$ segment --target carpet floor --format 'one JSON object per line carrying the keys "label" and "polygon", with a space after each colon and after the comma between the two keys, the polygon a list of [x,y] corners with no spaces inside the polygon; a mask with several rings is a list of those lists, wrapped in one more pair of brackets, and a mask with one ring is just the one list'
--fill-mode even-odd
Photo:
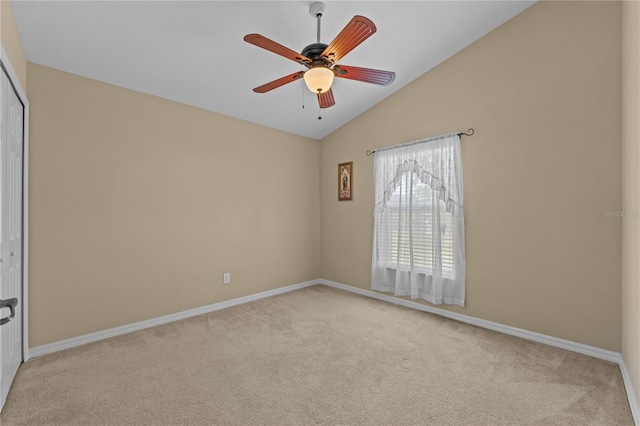
{"label": "carpet floor", "polygon": [[21,367],[0,417],[1,425],[35,425],[294,425],[326,424],[383,425],[634,425],[618,365],[324,286],[319,285],[32,359]]}

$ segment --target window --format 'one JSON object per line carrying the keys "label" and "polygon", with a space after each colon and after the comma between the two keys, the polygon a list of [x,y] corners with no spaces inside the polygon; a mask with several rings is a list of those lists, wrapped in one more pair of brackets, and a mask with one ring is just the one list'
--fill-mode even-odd
{"label": "window", "polygon": [[400,295],[423,298],[434,303],[450,303],[464,305],[465,262],[464,257],[464,227],[459,135],[451,134],[398,147],[376,151],[374,159],[376,204],[374,213],[375,221],[372,267],[372,288]]}
{"label": "window", "polygon": [[[385,228],[381,231],[391,236],[390,244],[385,247],[383,258],[387,267],[410,270],[412,264],[417,272],[432,275],[434,270],[437,266],[436,248],[437,244],[441,245],[441,258],[442,275],[453,278],[453,215],[446,212],[440,217],[440,222],[436,229],[434,213],[445,210],[444,203],[435,196],[433,191],[427,184],[420,182],[416,174],[412,173],[403,175],[400,184],[392,194],[388,206],[381,215],[379,226]],[[408,192],[413,185],[413,191]]]}

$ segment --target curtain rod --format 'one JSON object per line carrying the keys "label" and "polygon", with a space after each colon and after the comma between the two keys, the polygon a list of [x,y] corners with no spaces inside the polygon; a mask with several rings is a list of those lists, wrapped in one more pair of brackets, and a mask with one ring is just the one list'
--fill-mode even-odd
{"label": "curtain rod", "polygon": [[[405,146],[420,143],[426,142],[439,139],[450,134],[442,135],[430,138],[424,139],[419,140],[398,145],[378,149],[379,151],[394,148],[401,146]],[[474,129],[470,128],[465,132],[457,132],[457,135],[462,136],[462,135],[467,136],[472,136],[474,133]],[[367,150],[365,155],[369,156],[373,155],[377,150],[370,151],[372,150]]]}

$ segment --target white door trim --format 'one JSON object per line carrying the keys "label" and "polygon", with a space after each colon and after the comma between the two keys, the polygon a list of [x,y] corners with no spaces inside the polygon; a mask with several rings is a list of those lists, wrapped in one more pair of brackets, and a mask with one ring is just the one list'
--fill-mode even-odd
{"label": "white door trim", "polygon": [[30,358],[29,347],[29,337],[28,333],[29,327],[28,303],[29,261],[29,224],[28,220],[29,216],[29,123],[30,111],[29,102],[27,98],[25,88],[23,88],[14,70],[4,47],[0,44],[0,63],[4,66],[9,78],[15,89],[20,100],[24,106],[24,131],[23,176],[23,210],[22,214],[23,228],[23,267],[22,276],[23,280],[22,285],[23,290],[22,299],[22,327],[23,361],[25,362]]}

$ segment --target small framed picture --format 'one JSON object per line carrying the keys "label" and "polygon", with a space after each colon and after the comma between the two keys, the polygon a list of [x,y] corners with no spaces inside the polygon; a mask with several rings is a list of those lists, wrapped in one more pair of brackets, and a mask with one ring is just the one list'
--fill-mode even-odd
{"label": "small framed picture", "polygon": [[352,181],[353,177],[353,162],[349,162],[345,163],[338,164],[338,201],[352,200],[353,190],[353,185]]}

